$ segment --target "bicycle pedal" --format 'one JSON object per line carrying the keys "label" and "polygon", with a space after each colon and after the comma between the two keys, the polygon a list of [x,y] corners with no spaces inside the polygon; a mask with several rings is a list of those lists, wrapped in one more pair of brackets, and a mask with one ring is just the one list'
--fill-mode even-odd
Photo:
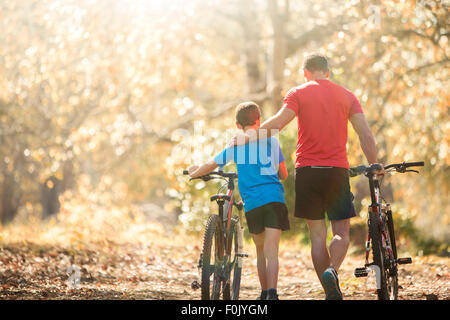
{"label": "bicycle pedal", "polygon": [[244,253],[239,253],[235,255],[238,257],[243,257],[247,258],[248,256],[248,254]]}
{"label": "bicycle pedal", "polygon": [[368,276],[369,272],[366,267],[361,267],[363,268],[356,268],[354,272],[355,277],[364,277]]}
{"label": "bicycle pedal", "polygon": [[412,263],[412,259],[409,257],[405,258],[399,258],[395,261],[399,264],[410,264]]}

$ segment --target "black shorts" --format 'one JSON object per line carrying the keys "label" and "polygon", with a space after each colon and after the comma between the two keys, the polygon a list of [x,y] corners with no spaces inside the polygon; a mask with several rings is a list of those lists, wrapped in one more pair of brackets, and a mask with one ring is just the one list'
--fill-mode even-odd
{"label": "black shorts", "polygon": [[248,227],[250,233],[254,234],[258,234],[264,231],[266,227],[271,228],[280,229],[284,231],[290,229],[290,226],[288,216],[288,209],[284,203],[276,202],[272,202],[253,209],[245,213],[246,218]]}
{"label": "black shorts", "polygon": [[301,218],[316,220],[324,219],[326,211],[329,220],[341,220],[350,218],[356,216],[355,210],[353,204],[353,195],[350,190],[349,177],[349,173],[346,168],[330,167],[298,167],[295,172],[295,189],[296,193],[295,208],[295,216]]}

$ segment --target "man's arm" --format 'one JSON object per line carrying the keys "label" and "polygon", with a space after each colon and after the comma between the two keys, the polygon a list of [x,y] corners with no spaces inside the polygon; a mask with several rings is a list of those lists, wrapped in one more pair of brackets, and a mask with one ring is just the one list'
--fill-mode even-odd
{"label": "man's arm", "polygon": [[278,130],[279,131],[283,129],[290,121],[295,118],[296,114],[294,111],[286,107],[286,103],[275,115],[271,117],[263,123],[260,127],[258,131],[265,130],[269,131],[269,134],[268,137],[272,136],[271,132],[270,131],[274,130]]}
{"label": "man's arm", "polygon": [[369,164],[377,163],[377,150],[375,140],[371,130],[368,125],[365,117],[363,113],[356,113],[350,117],[350,121],[355,131],[358,135],[361,147]]}
{"label": "man's arm", "polygon": [[275,115],[271,117],[267,120],[256,130],[249,130],[249,134],[245,134],[239,135],[234,136],[229,146],[236,145],[242,145],[247,143],[251,141],[259,140],[261,138],[268,138],[274,135],[284,128],[290,121],[295,118],[296,114],[293,110],[287,108],[285,104]]}
{"label": "man's arm", "polygon": [[188,168],[189,175],[191,178],[195,178],[208,174],[218,167],[218,164],[213,160],[210,161],[200,166],[195,166],[195,165]]}

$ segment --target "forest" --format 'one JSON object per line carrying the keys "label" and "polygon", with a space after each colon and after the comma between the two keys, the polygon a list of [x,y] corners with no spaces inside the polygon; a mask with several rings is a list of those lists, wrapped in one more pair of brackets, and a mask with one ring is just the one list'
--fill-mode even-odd
{"label": "forest", "polygon": [[[449,298],[449,200],[450,88],[449,4],[448,0],[279,0],[198,0],[136,1],[115,0],[1,0],[0,5],[0,299],[118,298],[149,299],[198,299],[198,292],[191,289],[206,219],[217,209],[209,198],[219,188],[214,182],[191,181],[181,172],[189,166],[207,161],[223,149],[235,132],[234,108],[241,102],[252,100],[261,106],[263,120],[280,110],[287,90],[305,81],[301,68],[304,57],[314,51],[325,55],[330,62],[331,80],[351,90],[359,100],[377,142],[380,162],[425,161],[420,173],[386,175],[382,184],[383,197],[392,204],[399,247],[419,261],[402,272],[405,299]],[[294,120],[279,135],[290,177],[283,182],[292,230],[283,235],[280,278],[283,293],[292,299],[320,298],[320,285],[314,277],[308,250],[309,240],[305,222],[292,216],[295,197],[293,177],[298,126]],[[360,177],[350,180],[358,216],[352,220],[350,256],[344,272],[349,280],[342,285],[357,299],[368,298],[364,283],[352,277],[350,269],[362,261],[367,227],[367,207],[370,201],[367,179]],[[349,126],[347,152],[351,167],[366,163],[356,133]],[[67,268],[72,263],[81,267],[81,290],[66,290]],[[246,261],[250,272],[243,276],[249,288],[257,288],[253,257]],[[251,252],[252,243],[246,230],[246,246]],[[296,279],[297,268],[308,270]],[[248,288],[243,297],[253,296]]]}

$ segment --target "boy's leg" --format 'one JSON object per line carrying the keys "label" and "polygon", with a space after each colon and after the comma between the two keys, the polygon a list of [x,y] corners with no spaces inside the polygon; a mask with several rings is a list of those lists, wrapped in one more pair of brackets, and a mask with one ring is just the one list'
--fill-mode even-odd
{"label": "boy's leg", "polygon": [[264,246],[265,232],[261,232],[263,233],[255,234],[251,234],[252,237],[256,247],[257,259],[257,266],[258,276],[262,290],[266,290],[268,289],[267,284],[267,271],[266,258],[264,252]]}
{"label": "boy's leg", "polygon": [[311,242],[311,254],[315,270],[319,279],[323,285],[321,277],[323,273],[330,265],[330,257],[326,243],[327,229],[326,224],[324,219],[317,220],[313,220],[307,219],[306,221],[308,226]]}
{"label": "boy's leg", "polygon": [[264,251],[264,255],[267,260],[267,287],[276,289],[277,285],[279,266],[278,255],[279,247],[279,243],[281,235],[281,229],[271,228],[265,227]]}
{"label": "boy's leg", "polygon": [[350,240],[349,239],[350,219],[345,219],[343,220],[331,220],[332,231],[334,236],[331,242],[329,247],[330,255],[330,266],[334,268],[337,272],[346,255],[349,245]]}

